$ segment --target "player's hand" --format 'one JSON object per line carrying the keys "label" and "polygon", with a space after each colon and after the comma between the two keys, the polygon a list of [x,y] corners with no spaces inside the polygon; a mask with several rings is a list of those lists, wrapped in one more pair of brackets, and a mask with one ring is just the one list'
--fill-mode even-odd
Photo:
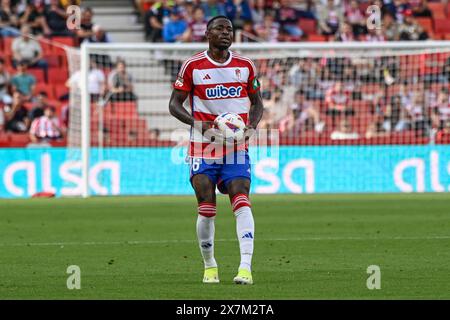
{"label": "player's hand", "polygon": [[256,128],[251,125],[247,125],[244,130],[245,130],[244,133],[245,142],[248,142],[255,132],[256,132]]}

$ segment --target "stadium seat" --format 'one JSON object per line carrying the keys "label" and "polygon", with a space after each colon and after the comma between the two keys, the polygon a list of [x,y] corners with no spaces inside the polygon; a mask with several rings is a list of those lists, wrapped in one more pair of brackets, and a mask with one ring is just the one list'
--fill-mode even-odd
{"label": "stadium seat", "polygon": [[12,43],[15,38],[13,37],[3,37],[3,53],[6,55],[12,55]]}
{"label": "stadium seat", "polygon": [[438,19],[434,19],[434,32],[444,34],[450,33],[450,25],[449,21],[445,18],[442,18]]}
{"label": "stadium seat", "polygon": [[73,37],[66,37],[56,36],[51,38],[52,42],[54,42],[57,44],[62,44],[68,46],[73,47],[75,43]]}
{"label": "stadium seat", "polygon": [[35,93],[37,94],[40,92],[44,91],[47,95],[49,99],[54,99],[54,91],[52,86],[45,83],[38,82],[35,87]]}
{"label": "stadium seat", "polygon": [[446,18],[445,11],[445,4],[442,2],[428,2],[428,7],[432,13],[434,19],[438,18],[439,19],[444,18],[444,19]]}
{"label": "stadium seat", "polygon": [[54,85],[54,95],[56,99],[58,99],[62,96],[67,95],[69,92],[69,88],[68,88],[63,84],[57,84],[59,85]]}
{"label": "stadium seat", "polygon": [[49,69],[48,78],[48,83],[58,85],[63,84],[67,81],[68,77],[68,73],[67,69],[51,68]]}
{"label": "stadium seat", "polygon": [[26,133],[24,134],[11,134],[10,136],[10,140],[11,146],[19,147],[23,147],[27,145],[30,141],[29,135]]}
{"label": "stadium seat", "polygon": [[317,32],[316,24],[316,20],[312,19],[301,19],[299,23],[299,26],[303,31],[305,33],[308,35],[312,34],[316,34]]}
{"label": "stadium seat", "polygon": [[54,55],[48,55],[44,56],[44,58],[47,62],[49,67],[52,68],[59,68],[61,66],[60,62],[60,58],[58,56]]}
{"label": "stadium seat", "polygon": [[38,68],[30,68],[26,71],[29,73],[33,75],[36,79],[36,83],[45,83],[45,77],[44,72],[42,69]]}
{"label": "stadium seat", "polygon": [[308,37],[308,41],[313,42],[324,42],[328,41],[328,38],[326,36],[317,34],[309,34]]}
{"label": "stadium seat", "polygon": [[423,27],[430,37],[431,37],[434,32],[433,26],[433,22],[431,18],[417,18],[417,22]]}

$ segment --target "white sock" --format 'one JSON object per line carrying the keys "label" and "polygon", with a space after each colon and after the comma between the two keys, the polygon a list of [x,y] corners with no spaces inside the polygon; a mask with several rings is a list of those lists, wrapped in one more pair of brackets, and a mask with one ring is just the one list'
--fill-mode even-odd
{"label": "white sock", "polygon": [[236,219],[236,226],[237,236],[239,241],[241,260],[239,268],[243,268],[251,271],[251,264],[254,246],[254,221],[251,209],[249,206],[243,206],[238,209],[234,212]]}
{"label": "white sock", "polygon": [[215,220],[214,216],[210,217],[206,217],[199,214],[198,217],[196,227],[200,250],[204,261],[205,268],[217,267],[216,261],[214,257],[214,240],[215,226],[214,224]]}

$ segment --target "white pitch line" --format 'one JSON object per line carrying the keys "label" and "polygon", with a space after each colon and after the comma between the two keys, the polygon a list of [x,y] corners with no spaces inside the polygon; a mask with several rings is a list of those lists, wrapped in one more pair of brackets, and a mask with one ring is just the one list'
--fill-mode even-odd
{"label": "white pitch line", "polygon": [[[181,240],[158,240],[136,241],[123,241],[101,242],[61,242],[21,243],[0,243],[0,247],[10,247],[33,246],[98,246],[107,245],[105,246],[114,245],[139,245],[166,244],[189,243],[196,243],[198,240],[191,240],[183,239]],[[291,238],[256,239],[256,241],[274,242],[281,241],[353,241],[351,240],[358,241],[395,240],[446,240],[450,239],[450,236],[443,236],[413,237],[376,237],[378,238],[370,237],[313,237]],[[234,242],[238,239],[216,239],[215,242]]]}

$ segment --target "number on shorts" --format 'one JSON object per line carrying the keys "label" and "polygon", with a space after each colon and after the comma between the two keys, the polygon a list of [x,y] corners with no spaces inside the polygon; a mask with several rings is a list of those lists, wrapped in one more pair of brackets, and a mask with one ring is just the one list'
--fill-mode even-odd
{"label": "number on shorts", "polygon": [[200,167],[201,162],[201,158],[192,158],[192,163],[191,167],[193,172],[198,171]]}

